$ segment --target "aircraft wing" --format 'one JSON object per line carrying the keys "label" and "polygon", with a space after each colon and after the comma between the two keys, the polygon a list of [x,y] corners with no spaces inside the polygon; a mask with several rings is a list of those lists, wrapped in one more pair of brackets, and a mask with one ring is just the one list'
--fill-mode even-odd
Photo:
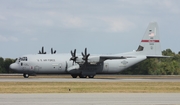
{"label": "aircraft wing", "polygon": [[100,56],[100,62],[107,60],[118,59],[122,59],[131,58],[135,58],[135,56]]}

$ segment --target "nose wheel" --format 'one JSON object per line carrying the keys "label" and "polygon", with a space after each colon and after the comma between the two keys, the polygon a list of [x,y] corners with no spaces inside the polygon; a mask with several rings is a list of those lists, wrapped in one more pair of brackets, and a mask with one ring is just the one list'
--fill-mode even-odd
{"label": "nose wheel", "polygon": [[29,74],[24,73],[23,76],[24,78],[28,78],[29,76]]}

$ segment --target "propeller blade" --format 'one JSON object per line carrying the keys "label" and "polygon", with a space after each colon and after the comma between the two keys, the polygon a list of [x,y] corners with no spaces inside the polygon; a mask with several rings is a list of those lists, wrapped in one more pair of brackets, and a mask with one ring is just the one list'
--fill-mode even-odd
{"label": "propeller blade", "polygon": [[51,54],[53,54],[53,48],[51,48]]}
{"label": "propeller blade", "polygon": [[74,54],[73,53],[71,49],[71,56],[73,57]]}
{"label": "propeller blade", "polygon": [[44,52],[44,47],[42,47],[42,55]]}
{"label": "propeller blade", "polygon": [[74,49],[74,57],[76,57],[76,49]]}
{"label": "propeller blade", "polygon": [[85,48],[85,55],[87,55],[87,48]]}
{"label": "propeller blade", "polygon": [[83,52],[81,53],[83,57],[85,56]]}
{"label": "propeller blade", "polygon": [[44,48],[43,45],[41,50],[39,50],[38,54],[46,54],[46,52],[44,52]]}
{"label": "propeller blade", "polygon": [[82,59],[85,61],[86,64],[88,62],[88,58],[90,55],[91,54],[87,54],[87,48],[85,48],[84,54],[83,52],[81,53],[83,57]]}
{"label": "propeller blade", "polygon": [[76,49],[74,49],[74,53],[71,49],[71,54],[72,58],[71,56],[70,60],[73,60],[73,66],[75,61],[76,63],[76,59],[79,57],[76,57]]}
{"label": "propeller blade", "polygon": [[90,55],[89,53],[87,56],[87,59]]}
{"label": "propeller blade", "polygon": [[56,51],[56,49],[54,52],[55,55]]}
{"label": "propeller blade", "polygon": [[55,54],[56,52],[57,51],[52,49],[54,48],[51,48],[51,54]]}

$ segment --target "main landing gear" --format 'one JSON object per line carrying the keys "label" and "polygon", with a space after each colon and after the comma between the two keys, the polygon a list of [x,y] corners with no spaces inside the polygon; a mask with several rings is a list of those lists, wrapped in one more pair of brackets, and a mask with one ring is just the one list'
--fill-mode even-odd
{"label": "main landing gear", "polygon": [[79,76],[81,78],[85,78],[89,77],[90,78],[94,78],[94,75],[72,75],[74,74],[70,75],[73,77],[71,78],[77,78]]}
{"label": "main landing gear", "polygon": [[78,75],[72,75],[71,74],[72,78],[77,78]]}
{"label": "main landing gear", "polygon": [[87,77],[91,78],[94,78],[94,75],[90,75]]}

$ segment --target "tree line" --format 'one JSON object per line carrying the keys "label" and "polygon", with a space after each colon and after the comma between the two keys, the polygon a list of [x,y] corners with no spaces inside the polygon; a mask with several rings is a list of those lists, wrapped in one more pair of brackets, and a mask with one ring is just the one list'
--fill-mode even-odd
{"label": "tree line", "polygon": [[9,66],[10,64],[15,62],[15,59],[11,59],[9,58],[3,59],[5,58],[0,57],[0,73],[12,73],[12,72],[9,68]]}
{"label": "tree line", "polygon": [[[135,75],[179,75],[180,73],[180,52],[177,54],[173,52],[172,51],[171,49],[167,49],[163,51],[162,50],[162,54],[166,56],[171,56],[173,57],[165,58],[150,58],[143,61],[125,70],[121,72],[120,73],[120,74]],[[5,58],[0,57],[0,73],[11,73],[13,72],[9,69],[9,65],[14,62],[15,62],[15,59],[8,58],[4,59]]]}

